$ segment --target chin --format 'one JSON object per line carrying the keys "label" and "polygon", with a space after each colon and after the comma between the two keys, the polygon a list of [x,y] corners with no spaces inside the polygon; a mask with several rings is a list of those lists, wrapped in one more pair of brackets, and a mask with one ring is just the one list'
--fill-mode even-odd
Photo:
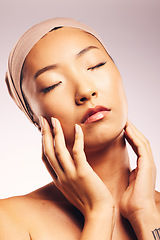
{"label": "chin", "polygon": [[99,128],[95,129],[97,130],[89,129],[86,134],[85,132],[84,135],[85,147],[85,151],[94,151],[98,150],[103,149],[109,146],[113,143],[121,138],[123,138],[124,133],[123,132],[124,127],[126,123],[127,122],[123,123],[122,122],[121,126],[106,126]]}

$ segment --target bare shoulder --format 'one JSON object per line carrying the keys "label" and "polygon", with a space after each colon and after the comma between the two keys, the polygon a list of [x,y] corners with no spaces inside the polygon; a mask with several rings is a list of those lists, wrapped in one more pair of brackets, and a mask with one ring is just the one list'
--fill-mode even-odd
{"label": "bare shoulder", "polygon": [[[58,239],[64,238],[67,233],[71,240],[74,235],[76,236],[75,240],[79,236],[82,227],[83,221],[79,213],[73,206],[69,204],[65,198],[55,186],[52,183],[33,192],[23,196],[8,198],[9,199],[0,200],[0,232],[4,232],[4,238],[0,236],[0,240],[5,239],[9,240],[11,239],[22,239],[26,240],[31,239],[39,239],[37,240],[46,239],[52,239],[52,235],[57,236],[57,240]],[[21,237],[18,238],[16,234],[14,238],[13,237],[13,232]],[[7,235],[9,231],[12,236]]]}
{"label": "bare shoulder", "polygon": [[[10,217],[16,215],[16,218],[21,218],[19,217],[23,216],[23,218],[32,212],[33,213],[40,209],[46,205],[51,205],[49,206],[53,209],[57,208],[58,204],[61,205],[61,204],[66,202],[65,198],[63,196],[54,185],[53,183],[47,185],[28,194],[21,196],[12,197],[5,199],[1,199],[0,202],[0,209],[1,213],[9,213]],[[28,209],[30,209],[29,213]]]}
{"label": "bare shoulder", "polygon": [[18,206],[21,201],[18,200],[18,198],[7,198],[9,199],[0,200],[0,240],[5,239],[10,240],[15,239],[20,240],[22,239],[26,240],[30,240],[30,235],[28,230],[28,226],[25,224],[25,220],[23,221],[21,221],[20,217],[20,213],[19,211],[20,207],[18,207]]}

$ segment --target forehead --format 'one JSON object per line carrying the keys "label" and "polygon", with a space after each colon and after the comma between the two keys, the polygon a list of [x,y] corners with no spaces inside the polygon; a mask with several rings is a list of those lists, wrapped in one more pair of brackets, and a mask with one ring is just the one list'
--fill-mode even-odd
{"label": "forehead", "polygon": [[74,44],[71,46],[75,46],[81,43],[82,44],[88,42],[95,42],[100,44],[100,43],[96,38],[96,37],[92,35],[92,34],[81,29],[70,27],[62,27],[60,28],[55,29],[57,30],[53,30],[45,35],[43,38],[41,38],[33,48],[34,50],[41,45],[50,44],[61,45],[61,47],[70,43]]}
{"label": "forehead", "polygon": [[91,45],[94,45],[100,48],[103,48],[102,44],[100,43],[98,39],[91,34],[80,29],[69,27],[63,27],[52,31],[48,33],[42,38],[37,42],[31,50],[26,59],[26,62],[33,60],[37,61],[37,60],[41,58],[46,60],[48,56],[52,54],[53,57],[56,57],[57,61],[60,60],[57,58],[61,56],[59,55],[72,54],[76,54],[84,48]]}

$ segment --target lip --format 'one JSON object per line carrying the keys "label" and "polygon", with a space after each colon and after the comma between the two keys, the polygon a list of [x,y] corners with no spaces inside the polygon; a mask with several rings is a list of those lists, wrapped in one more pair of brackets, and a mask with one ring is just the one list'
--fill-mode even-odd
{"label": "lip", "polygon": [[89,108],[85,114],[82,119],[82,122],[83,124],[90,123],[98,121],[102,119],[106,116],[107,113],[111,111],[112,110],[103,106],[98,105],[93,108]]}

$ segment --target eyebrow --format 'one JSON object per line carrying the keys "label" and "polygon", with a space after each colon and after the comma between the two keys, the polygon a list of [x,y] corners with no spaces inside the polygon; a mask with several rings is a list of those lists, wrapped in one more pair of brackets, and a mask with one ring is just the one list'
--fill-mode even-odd
{"label": "eyebrow", "polygon": [[[35,79],[40,75],[45,72],[50,70],[54,70],[54,69],[58,68],[58,64],[52,64],[54,65],[49,65],[39,70],[35,73],[34,78]],[[81,57],[82,55],[86,53],[92,49],[99,49],[98,47],[94,46],[89,46],[83,49],[77,54],[76,55],[77,58]]]}
{"label": "eyebrow", "polygon": [[89,46],[85,48],[78,53],[77,56],[78,57],[82,56],[83,54],[88,52],[89,50],[94,49],[100,49],[98,47],[94,46]]}
{"label": "eyebrow", "polygon": [[59,66],[56,64],[52,65],[50,65],[43,68],[39,70],[35,73],[34,78],[35,79],[41,74],[49,70],[52,70],[57,68]]}

